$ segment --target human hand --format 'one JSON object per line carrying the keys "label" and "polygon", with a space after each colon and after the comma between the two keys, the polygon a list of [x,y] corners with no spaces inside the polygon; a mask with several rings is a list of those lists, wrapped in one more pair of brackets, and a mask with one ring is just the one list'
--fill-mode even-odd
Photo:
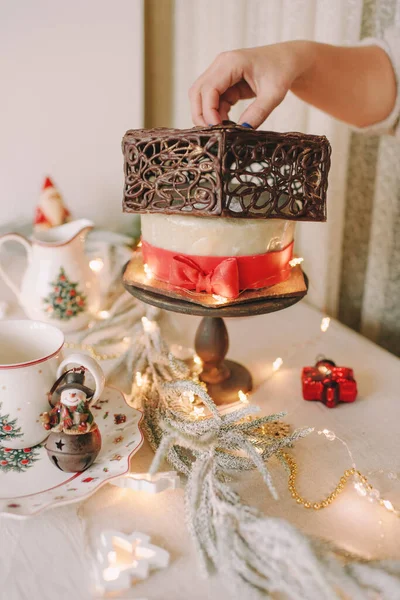
{"label": "human hand", "polygon": [[189,96],[191,105],[192,119],[195,125],[213,125],[229,119],[229,111],[239,100],[255,98],[242,114],[237,122],[257,128],[282,101],[291,87],[311,66],[314,59],[313,42],[301,41],[294,41],[253,48],[229,51],[221,53],[208,68],[195,82],[190,89]]}

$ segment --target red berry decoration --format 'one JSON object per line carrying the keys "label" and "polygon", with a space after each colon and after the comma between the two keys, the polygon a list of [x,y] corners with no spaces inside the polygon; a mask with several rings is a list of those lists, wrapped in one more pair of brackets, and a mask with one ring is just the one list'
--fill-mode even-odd
{"label": "red berry decoration", "polygon": [[74,297],[76,296],[76,292],[73,288],[70,292],[70,297]]}
{"label": "red berry decoration", "polygon": [[12,452],[12,449],[10,448],[4,448],[4,452],[7,453]]}
{"label": "red berry decoration", "polygon": [[30,459],[23,459],[22,461],[21,459],[21,464],[26,465],[27,463],[28,465],[30,461],[28,460]]}
{"label": "red berry decoration", "polygon": [[2,460],[1,462],[0,460],[0,464],[3,465],[7,465],[8,463],[8,461],[6,460]]}
{"label": "red berry decoration", "polygon": [[12,431],[12,426],[8,425],[4,425],[2,428],[3,430],[9,432],[7,431]]}
{"label": "red berry decoration", "polygon": [[31,448],[24,448],[23,451],[25,453],[29,453],[31,452]]}

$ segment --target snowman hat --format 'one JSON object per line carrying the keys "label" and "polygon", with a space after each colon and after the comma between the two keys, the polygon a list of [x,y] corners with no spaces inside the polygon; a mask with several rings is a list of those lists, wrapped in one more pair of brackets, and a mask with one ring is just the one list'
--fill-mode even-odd
{"label": "snowman hat", "polygon": [[82,391],[86,394],[87,398],[91,398],[95,392],[84,385],[84,378],[85,376],[84,371],[74,371],[66,374],[65,379],[65,383],[57,389],[57,394],[61,395],[62,392],[68,390],[78,390]]}

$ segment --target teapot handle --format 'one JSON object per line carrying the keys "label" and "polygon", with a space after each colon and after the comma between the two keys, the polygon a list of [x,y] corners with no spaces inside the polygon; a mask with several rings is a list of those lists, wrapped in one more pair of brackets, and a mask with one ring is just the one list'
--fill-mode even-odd
{"label": "teapot handle", "polygon": [[[14,241],[19,243],[26,248],[27,254],[28,264],[31,260],[32,252],[32,245],[30,241],[21,235],[16,233],[8,233],[0,237],[0,248],[5,243],[10,241]],[[19,303],[22,303],[20,291],[16,284],[12,280],[0,264],[0,276],[17,297]]]}

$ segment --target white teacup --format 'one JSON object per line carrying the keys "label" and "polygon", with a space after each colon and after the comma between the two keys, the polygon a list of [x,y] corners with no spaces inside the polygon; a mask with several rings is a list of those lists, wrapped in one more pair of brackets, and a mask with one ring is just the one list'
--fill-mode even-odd
{"label": "white teacup", "polygon": [[95,391],[91,402],[95,403],[104,389],[105,377],[99,364],[89,356],[82,354],[72,354],[58,366],[60,354],[64,343],[64,334],[55,327],[38,321],[24,320],[0,321],[0,445],[14,449],[20,449],[40,444],[50,433],[44,429],[39,417],[42,412],[49,410],[48,393],[56,380],[68,364],[75,364],[85,367],[93,376],[95,383]]}

